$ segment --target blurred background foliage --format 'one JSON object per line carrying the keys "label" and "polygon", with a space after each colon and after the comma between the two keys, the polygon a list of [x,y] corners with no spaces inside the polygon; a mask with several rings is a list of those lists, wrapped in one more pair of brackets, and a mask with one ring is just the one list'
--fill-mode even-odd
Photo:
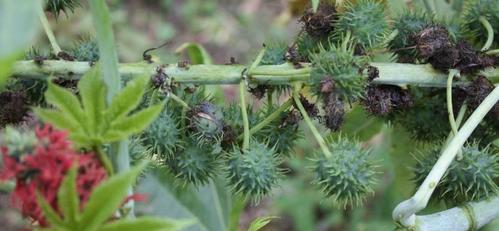
{"label": "blurred background foliage", "polygon": [[[184,54],[176,54],[175,50],[186,42],[198,43],[204,47],[214,63],[228,63],[232,56],[238,63],[246,63],[255,56],[262,43],[290,43],[299,31],[298,16],[309,5],[309,0],[109,0],[120,62],[135,62],[141,60],[143,51],[167,42],[166,46],[153,52],[153,57],[163,63],[170,63],[189,58]],[[377,185],[376,193],[368,198],[361,208],[343,210],[334,207],[331,202],[323,198],[320,191],[311,186],[312,175],[308,172],[310,150],[317,150],[312,134],[305,134],[296,147],[295,156],[282,165],[290,169],[280,186],[271,196],[263,199],[258,205],[247,204],[242,212],[239,227],[245,230],[255,218],[263,216],[278,216],[262,230],[280,230],[299,231],[354,230],[385,231],[394,229],[391,213],[396,204],[409,197],[415,190],[410,169],[415,161],[411,153],[419,146],[424,145],[411,140],[409,134],[400,127],[387,124],[373,117],[368,116],[361,107],[353,105],[342,130],[343,135],[359,138],[365,145],[374,149],[374,155],[379,162],[381,178]],[[60,45],[67,49],[74,47],[77,40],[94,36],[91,18],[86,1],[82,1],[83,7],[77,8],[73,14],[63,15],[56,20],[49,15],[55,33]],[[389,15],[397,15],[408,7],[423,8],[422,0],[387,0],[389,4]],[[161,214],[167,214],[178,205],[170,204],[170,207],[153,208],[156,200],[152,200],[147,204],[139,208],[139,212],[147,213],[157,209],[165,210],[155,212]],[[445,9],[452,6],[441,0],[437,6],[441,18],[450,20],[453,11]],[[226,100],[230,101],[237,97],[233,86],[223,86],[222,90]],[[448,208],[444,204],[432,204],[422,213],[430,213]],[[49,47],[48,42],[40,30],[36,47]],[[499,230],[499,221],[488,225],[484,230]],[[164,198],[175,192],[161,191],[158,196]],[[202,219],[206,214],[197,214]],[[257,106],[262,104],[254,99]],[[183,199],[188,202],[187,194]],[[381,61],[387,57],[378,57]],[[0,201],[6,197],[0,195]],[[9,213],[2,216],[13,216]],[[197,211],[201,213],[209,211]]]}

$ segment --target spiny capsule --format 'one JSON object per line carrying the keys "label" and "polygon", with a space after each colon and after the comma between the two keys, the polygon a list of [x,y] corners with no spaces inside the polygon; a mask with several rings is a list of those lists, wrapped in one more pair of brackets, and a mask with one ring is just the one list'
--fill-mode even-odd
{"label": "spiny capsule", "polygon": [[146,147],[150,147],[153,153],[157,155],[162,159],[166,158],[174,153],[179,144],[179,139],[180,131],[178,127],[178,123],[173,117],[171,113],[166,109],[161,112],[161,113],[157,119],[150,125],[148,129],[144,130],[142,137],[142,142]]}
{"label": "spiny capsule", "polygon": [[222,137],[223,127],[223,113],[221,109],[217,106],[209,102],[205,101],[191,108],[187,113],[187,118],[189,121],[188,129],[193,132],[193,135],[196,136],[199,142],[211,143],[218,140]]}
{"label": "spiny capsule", "polygon": [[233,189],[234,192],[253,199],[254,202],[258,202],[262,197],[268,194],[277,183],[282,174],[281,171],[278,167],[281,161],[277,157],[274,148],[270,148],[265,144],[252,140],[248,149],[244,150],[236,146],[234,146],[232,151],[228,154],[227,169],[229,184]]}
{"label": "spiny capsule", "polygon": [[327,196],[332,198],[335,204],[343,208],[350,206],[357,206],[361,204],[369,194],[374,193],[373,187],[376,181],[375,165],[371,159],[370,154],[370,150],[362,149],[358,143],[342,138],[335,140],[328,140],[328,147],[332,152],[332,156],[328,157],[321,153],[317,153],[313,161],[313,170],[315,174],[315,178],[314,182]]}
{"label": "spiny capsule", "polygon": [[[461,28],[461,32],[466,39],[473,42],[477,47],[481,47],[485,44],[488,37],[488,32],[480,20],[480,17],[483,17],[488,20],[493,29],[494,33],[494,38],[499,38],[499,1],[493,0],[470,0],[465,2],[463,9]],[[492,46],[492,48],[499,48],[499,39],[494,39]]]}
{"label": "spiny capsule", "polygon": [[184,141],[182,147],[178,149],[166,159],[165,163],[171,173],[181,180],[184,185],[187,183],[191,183],[196,186],[205,184],[217,174],[221,163],[221,150],[217,145],[213,146],[199,144],[196,140],[189,139]]}
{"label": "spiny capsule", "polygon": [[354,101],[361,97],[367,84],[367,79],[361,74],[360,69],[366,65],[366,59],[359,56],[355,56],[353,48],[348,41],[344,41],[343,45],[337,44],[330,44],[327,48],[319,44],[319,52],[311,55],[312,63],[311,82],[311,86],[315,94],[319,96],[324,95],[325,92],[324,83],[329,80],[331,88],[328,88],[329,92],[334,91],[337,96],[342,100],[350,102]]}
{"label": "spiny capsule", "polygon": [[[482,149],[478,148],[477,144],[467,144],[462,149],[462,159],[453,161],[440,181],[435,190],[435,195],[437,199],[452,203],[457,204],[489,198],[495,195],[499,192],[499,188],[495,183],[499,176],[499,166],[497,153],[492,153],[488,147]],[[417,163],[413,170],[415,174],[414,182],[419,185],[423,182],[440,156],[441,147],[435,146],[424,153],[420,153]]]}
{"label": "spiny capsule", "polygon": [[73,12],[76,7],[80,6],[80,4],[78,0],[47,0],[45,9],[46,11],[50,11],[52,13],[57,17],[58,17],[61,11],[66,13],[71,12]]}
{"label": "spiny capsule", "polygon": [[388,32],[388,24],[385,13],[384,5],[378,1],[368,0],[358,0],[356,1],[349,1],[345,4],[346,8],[344,12],[340,13],[338,19],[334,25],[335,29],[335,38],[339,40],[344,36],[347,31],[350,31],[355,43],[359,45],[364,49],[369,49],[381,46]]}
{"label": "spiny capsule", "polygon": [[427,14],[420,12],[416,12],[406,11],[394,19],[393,29],[398,30],[398,34],[390,41],[389,46],[390,50],[394,52],[399,56],[399,60],[411,63],[415,61],[416,57],[416,43],[413,36],[426,26],[432,23],[431,18]]}

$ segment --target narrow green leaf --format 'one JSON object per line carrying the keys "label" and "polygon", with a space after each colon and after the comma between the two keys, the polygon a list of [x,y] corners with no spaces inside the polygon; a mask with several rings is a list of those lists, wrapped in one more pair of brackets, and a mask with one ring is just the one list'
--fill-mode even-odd
{"label": "narrow green leaf", "polygon": [[149,107],[140,111],[129,116],[112,122],[111,127],[107,133],[103,137],[106,141],[106,137],[112,134],[121,133],[124,135],[129,136],[140,132],[147,128],[159,115],[163,108],[164,104],[160,103]]}
{"label": "narrow green leaf", "polygon": [[85,231],[92,231],[97,229],[100,225],[108,220],[123,202],[128,193],[128,189],[135,181],[137,177],[145,166],[146,162],[133,168],[127,172],[121,173],[110,178],[95,189],[91,195],[89,200],[85,206],[79,223],[79,227],[85,227]]}
{"label": "narrow green leaf", "polygon": [[320,0],[312,0],[312,7],[314,12],[317,12],[318,7],[320,2]]}
{"label": "narrow green leaf", "polygon": [[64,229],[65,225],[62,219],[41,194],[37,191],[36,194],[37,201],[41,209],[43,214],[49,223],[53,226],[59,229]]}
{"label": "narrow green leaf", "polygon": [[98,229],[98,231],[139,231],[143,230],[152,231],[171,231],[180,230],[194,223],[192,220],[173,220],[166,218],[157,218],[144,217],[133,220],[129,219],[124,219],[107,224]]}
{"label": "narrow green leaf", "polygon": [[248,231],[257,231],[259,230],[268,224],[273,219],[277,218],[279,217],[272,216],[269,216],[265,217],[261,217],[257,218],[251,223],[249,229],[248,227]]}
{"label": "narrow green leaf", "polygon": [[143,98],[142,98],[144,94],[149,78],[146,76],[135,78],[135,79],[127,83],[126,87],[114,96],[113,100],[106,113],[109,121],[115,121],[120,119],[125,116],[138,106]]}
{"label": "narrow green leaf", "polygon": [[83,109],[82,111],[81,105],[78,99],[72,92],[49,81],[47,90],[45,93],[45,100],[50,104],[51,104],[61,111],[60,112],[64,114],[68,117],[82,125],[85,123],[84,118]]}
{"label": "narrow green leaf", "polygon": [[185,43],[178,47],[175,51],[175,53],[179,54],[187,50],[187,54],[190,60],[191,65],[192,64],[212,64],[213,62],[211,57],[204,47],[201,45],[197,43]]}
{"label": "narrow green leaf", "polygon": [[74,226],[79,218],[79,198],[76,187],[77,167],[72,167],[64,178],[59,189],[57,197],[58,206],[62,213],[66,223],[71,227]]}
{"label": "narrow green leaf", "polygon": [[78,87],[86,119],[86,126],[91,134],[97,134],[98,129],[102,126],[103,117],[103,113],[106,105],[105,100],[106,89],[99,72],[99,65],[93,68],[82,77],[78,83]]}
{"label": "narrow green leaf", "polygon": [[121,86],[120,76],[118,70],[118,58],[116,50],[109,11],[105,1],[101,0],[89,0],[93,23],[96,32],[100,58],[102,75],[107,87],[107,103],[111,103],[113,96],[120,90]]}
{"label": "narrow green leaf", "polygon": [[68,130],[72,133],[78,133],[79,128],[79,124],[73,117],[55,110],[49,109],[37,108],[33,108],[34,112],[42,121],[50,123],[54,126],[59,129],[63,129]]}

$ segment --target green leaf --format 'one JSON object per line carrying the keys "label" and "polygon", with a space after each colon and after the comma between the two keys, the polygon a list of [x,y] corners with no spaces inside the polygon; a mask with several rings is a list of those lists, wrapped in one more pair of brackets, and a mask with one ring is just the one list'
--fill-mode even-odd
{"label": "green leaf", "polygon": [[0,57],[0,90],[2,90],[5,84],[5,83],[10,75],[13,67],[13,65],[15,62],[20,56],[20,54],[18,53],[14,53],[4,57]]}
{"label": "green leaf", "polygon": [[265,217],[261,217],[257,218],[251,223],[249,229],[248,227],[248,231],[257,231],[259,230],[268,224],[273,219],[278,218],[279,217],[272,216],[269,216]]}
{"label": "green leaf", "polygon": [[118,70],[118,59],[116,49],[114,42],[114,38],[111,21],[108,8],[105,1],[101,0],[89,0],[93,23],[96,33],[99,50],[102,75],[107,87],[107,102],[111,103],[113,96],[120,90],[121,86],[120,76]]}
{"label": "green leaf", "polygon": [[320,2],[320,0],[312,0],[312,7],[314,12],[317,12],[318,7]]}
{"label": "green leaf", "polygon": [[86,123],[85,125],[91,134],[96,134],[99,128],[103,127],[102,120],[102,115],[106,107],[105,102],[105,97],[106,89],[104,83],[101,78],[99,71],[99,65],[93,68],[82,77],[78,83],[78,88],[86,119]]}
{"label": "green leaf", "polygon": [[110,121],[116,120],[120,119],[125,116],[129,113],[139,105],[143,97],[149,78],[146,76],[135,78],[135,79],[127,83],[126,87],[121,91],[114,96],[112,103],[106,113],[107,113],[106,117],[108,117]]}
{"label": "green leaf", "polygon": [[80,103],[78,99],[72,92],[49,81],[47,90],[45,93],[45,100],[50,104],[51,104],[61,111],[59,112],[61,113],[82,125],[85,123],[84,118],[84,114]]}
{"label": "green leaf", "polygon": [[57,213],[46,200],[37,190],[36,195],[37,201],[41,209],[43,214],[49,223],[53,226],[58,228],[62,228],[65,227],[65,224]]}
{"label": "green leaf", "polygon": [[86,231],[96,230],[100,225],[108,220],[123,202],[128,193],[128,189],[135,181],[137,177],[145,166],[146,162],[133,168],[129,171],[115,175],[94,189],[94,190],[84,208],[79,225],[79,227],[85,227]]}
{"label": "green leaf", "polygon": [[107,132],[103,137],[104,140],[108,141],[112,136],[114,140],[120,136],[128,137],[133,134],[139,133],[148,127],[159,115],[163,108],[164,104],[160,103],[149,107],[138,112],[133,114],[130,116],[113,121],[110,128]]}
{"label": "green leaf", "polygon": [[75,119],[68,115],[51,109],[35,108],[34,107],[34,112],[42,121],[50,123],[59,129],[64,129],[68,130],[72,133],[71,136],[74,133],[78,133],[79,128],[80,130],[80,126],[79,124]]}
{"label": "green leaf", "polygon": [[146,212],[152,215],[177,219],[191,219],[198,220],[196,224],[185,229],[185,231],[227,231],[232,200],[224,178],[217,179],[212,181],[206,185],[198,187],[191,186],[179,188],[175,186],[175,177],[164,171],[156,170],[147,174],[137,188],[138,193],[147,193],[149,200],[149,204],[142,203],[137,205],[137,212]]}
{"label": "green leaf", "polygon": [[211,57],[204,47],[201,45],[197,43],[185,43],[178,47],[175,51],[175,53],[179,54],[185,51],[186,51],[189,58],[191,64],[212,64],[213,62]]}
{"label": "green leaf", "polygon": [[143,230],[152,231],[173,231],[182,229],[192,224],[194,222],[192,221],[178,220],[174,220],[162,218],[161,219],[157,218],[141,217],[143,218],[138,218],[133,220],[131,219],[124,219],[107,224],[98,229],[98,231],[139,231]]}
{"label": "green leaf", "polygon": [[72,167],[64,178],[62,182],[58,192],[57,197],[58,206],[62,213],[66,223],[71,227],[75,227],[74,226],[79,218],[79,196],[76,187],[77,167]]}

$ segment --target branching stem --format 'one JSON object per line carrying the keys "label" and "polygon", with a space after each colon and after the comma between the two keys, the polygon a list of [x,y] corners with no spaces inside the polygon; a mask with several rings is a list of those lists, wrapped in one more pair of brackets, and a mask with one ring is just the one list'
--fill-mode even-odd
{"label": "branching stem", "polygon": [[331,158],[332,154],[327,146],[325,141],[324,139],[313,123],[303,105],[302,104],[298,93],[299,89],[296,87],[293,92],[293,97],[295,104],[298,108],[303,117],[304,120],[307,125],[311,131],[319,145],[323,153],[327,158]]}
{"label": "branching stem", "polygon": [[50,25],[47,18],[43,8],[43,6],[41,3],[39,10],[38,9],[39,17],[40,21],[45,32],[50,43],[52,48],[55,55],[60,54],[58,53],[62,51],[61,49],[57,42],[53,32],[50,27]]}
{"label": "branching stem", "polygon": [[[255,126],[250,129],[249,134],[252,135],[259,131],[273,121],[279,117],[282,112],[286,110],[292,105],[293,99],[291,98],[284,103],[278,108],[263,120]],[[236,139],[241,139],[244,137],[241,135]]]}
{"label": "branching stem", "polygon": [[184,101],[179,97],[174,94],[170,92],[169,94],[168,92],[168,97],[170,98],[179,104],[183,107],[187,109],[190,109],[190,106]]}
{"label": "branching stem", "polygon": [[240,104],[242,115],[244,132],[243,135],[244,136],[243,141],[243,150],[247,150],[249,147],[250,134],[249,125],[248,115],[247,110],[245,97],[246,87],[245,82],[243,79],[240,83],[239,88],[240,100]]}

